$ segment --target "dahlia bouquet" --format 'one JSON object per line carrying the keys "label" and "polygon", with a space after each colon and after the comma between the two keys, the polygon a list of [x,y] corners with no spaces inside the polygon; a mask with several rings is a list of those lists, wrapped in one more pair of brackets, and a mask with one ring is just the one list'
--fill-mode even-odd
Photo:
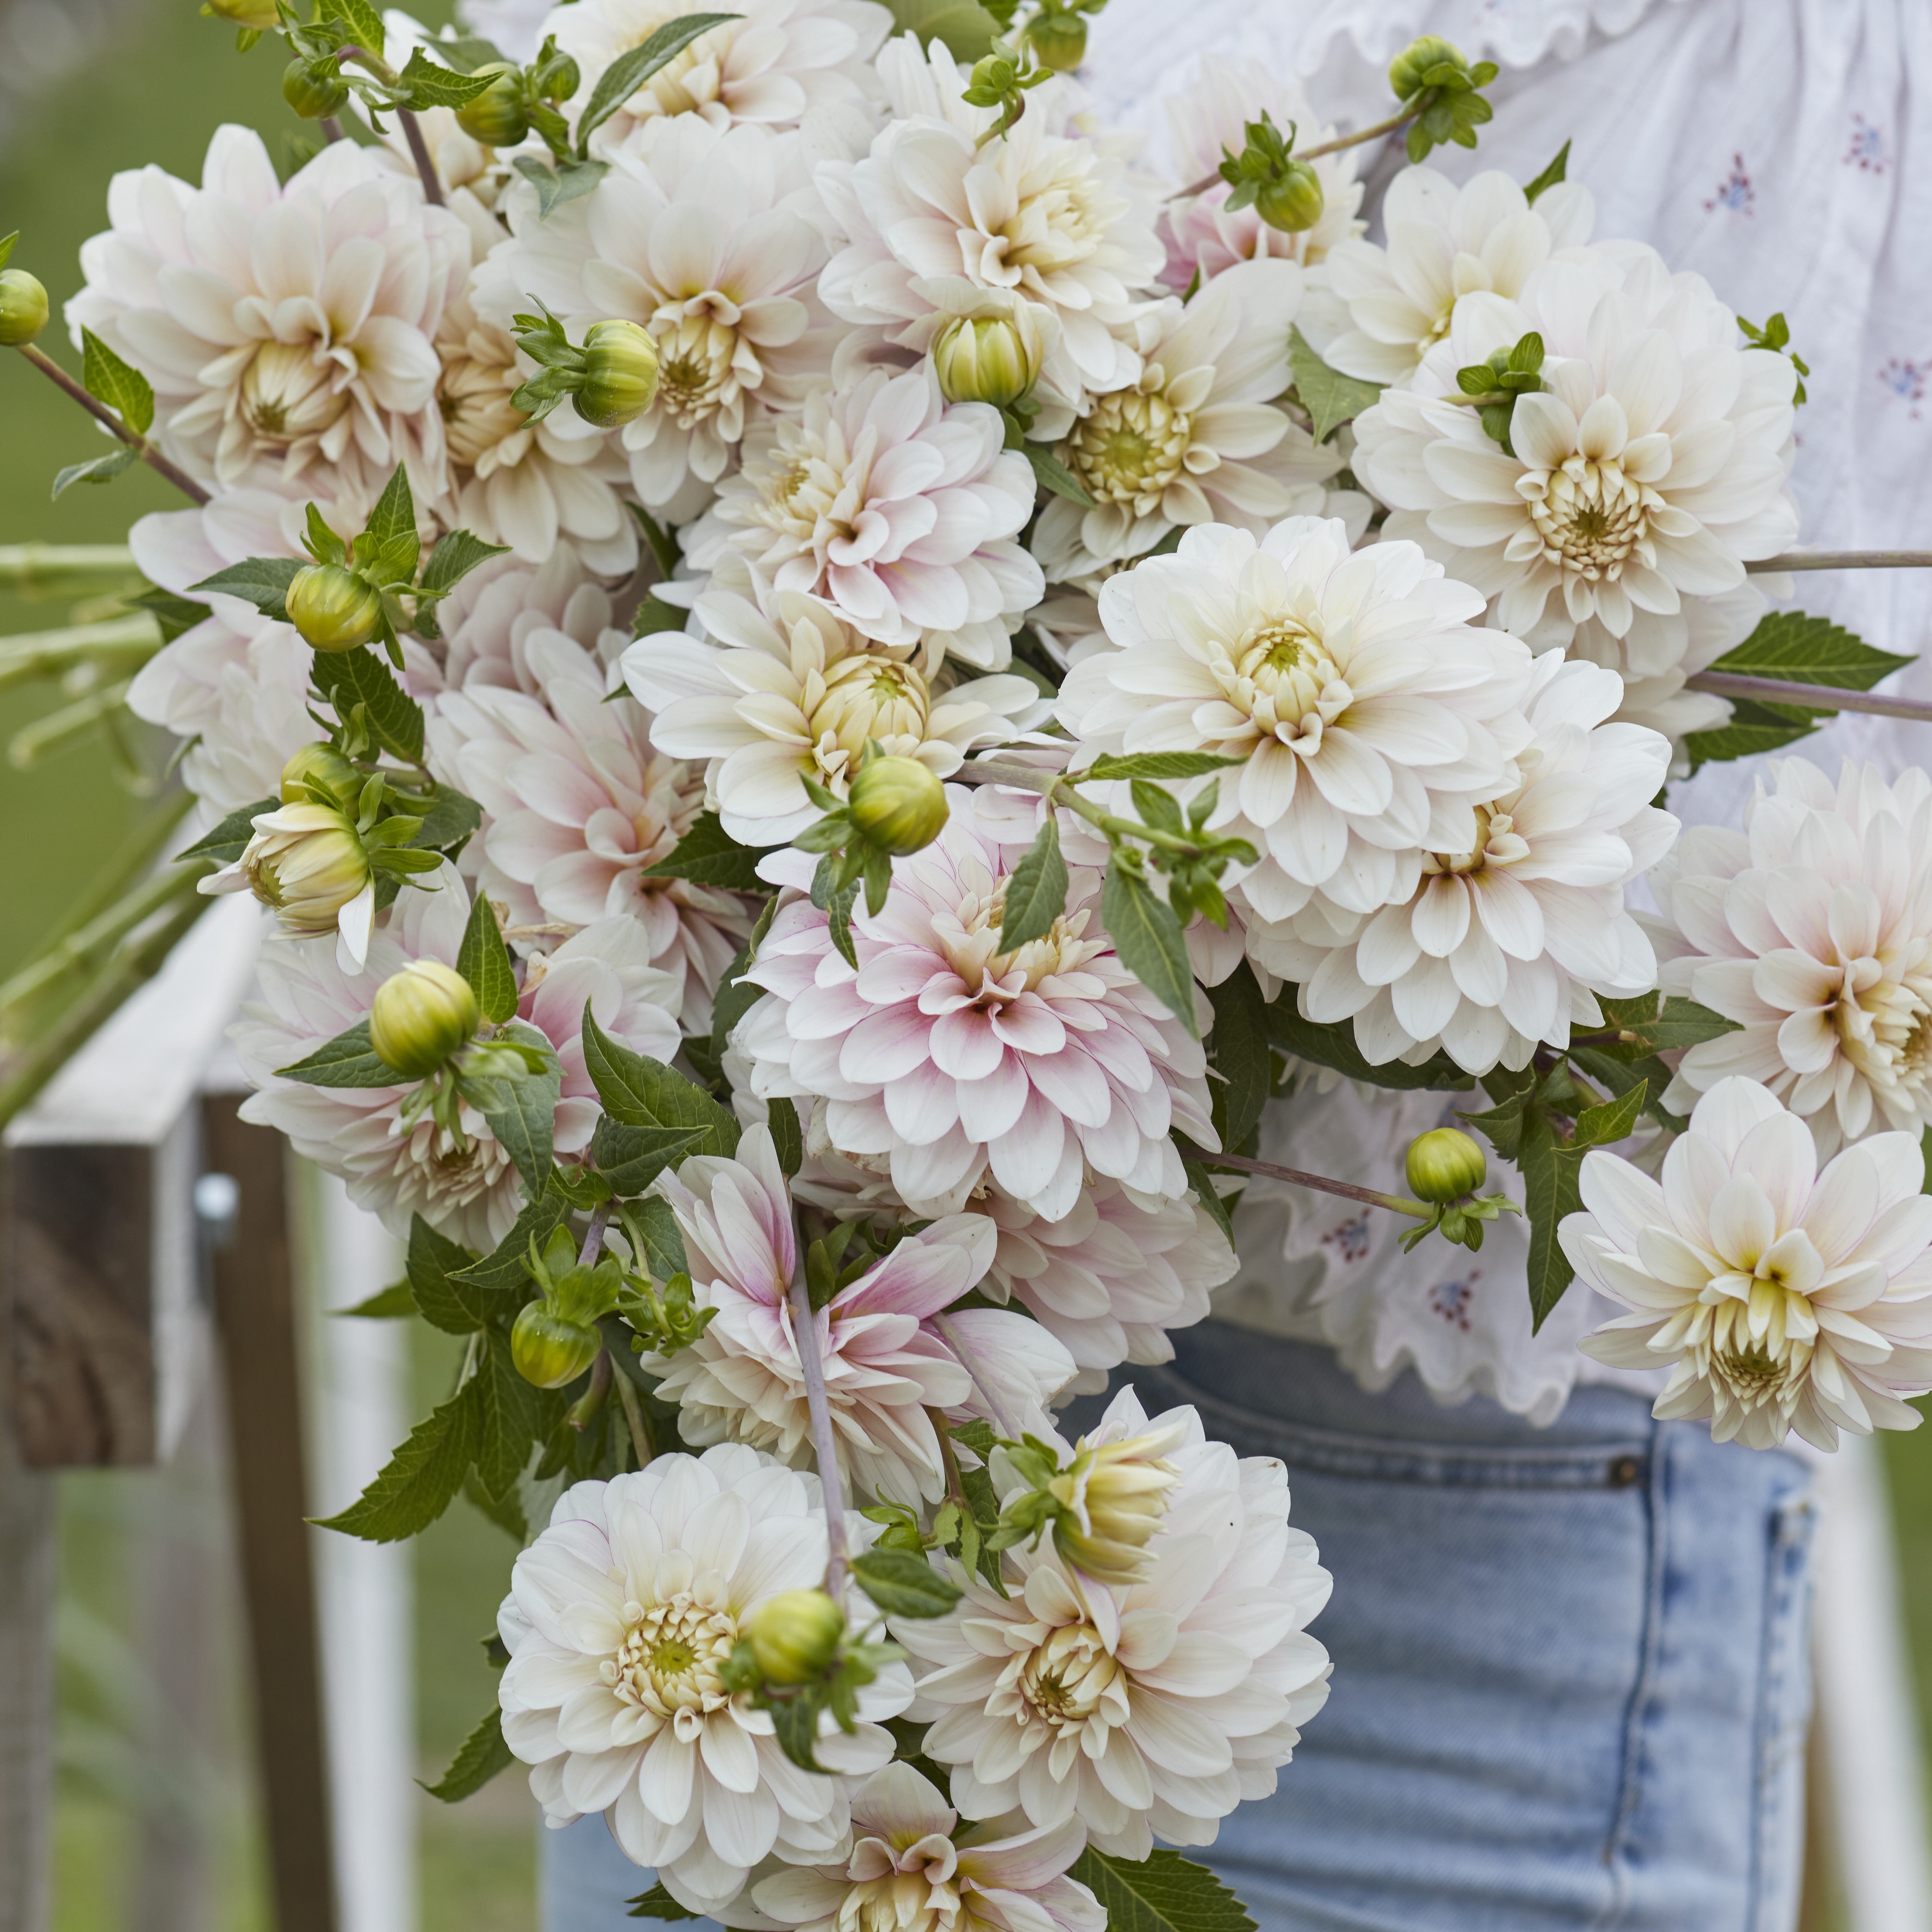
{"label": "dahlia bouquet", "polygon": [[[248,44],[278,35],[300,140],[222,128],[197,186],[150,169],[118,177],[67,318],[80,378],[37,347],[46,298],[22,268],[0,273],[0,338],[74,394],[116,441],[58,487],[149,463],[190,500],[130,532],[142,578],[36,662],[122,668],[112,701],[176,734],[194,836],[102,928],[148,958],[216,892],[250,891],[275,915],[238,1048],[269,1122],[407,1241],[407,1279],[362,1305],[466,1338],[456,1384],[334,1528],[377,1540],[413,1535],[463,1496],[514,1538],[500,1696],[438,1790],[456,1798],[518,1759],[553,1824],[598,1812],[640,1872],[638,1914],[764,1928],[1248,1923],[1190,1848],[1274,1780],[1327,1693],[1323,1572],[1276,1461],[1238,1458],[1188,1408],[1150,1416],[1128,1387],[1078,1428],[1058,1418],[1123,1363],[1158,1364],[1234,1275],[1241,1189],[1330,1196],[1435,1244],[1526,1228],[1526,1334],[1570,1292],[1617,1304],[1585,1350],[1658,1379],[1658,1411],[1759,1446],[1913,1424],[1932,1376],[1932,1218],[1920,1148],[1932,1114],[1932,782],[1766,764],[1742,829],[1678,832],[1668,787],[1700,765],[1791,744],[1836,709],[1915,710],[1864,692],[1904,661],[1768,600],[1805,565],[1789,479],[1803,373],[1780,321],[1742,323],[1697,274],[1612,237],[1564,167],[1452,183],[1427,157],[1477,140],[1495,70],[1426,39],[1394,62],[1388,119],[1340,132],[1280,76],[1210,62],[1171,101],[1168,178],[1095,118],[1075,76],[1100,0],[771,0],[678,16],[662,0],[472,1],[470,32],[436,34],[362,0],[208,0]],[[1260,1158],[1264,1133],[1395,1095],[1434,1095],[1441,1125],[1388,1150],[1406,1192]],[[1385,136],[1407,142],[1372,244],[1357,160]]]}

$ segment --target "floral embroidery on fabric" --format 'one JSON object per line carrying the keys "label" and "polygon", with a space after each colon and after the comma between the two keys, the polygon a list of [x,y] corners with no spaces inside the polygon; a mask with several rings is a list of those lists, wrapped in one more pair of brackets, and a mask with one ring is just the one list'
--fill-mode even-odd
{"label": "floral embroidery on fabric", "polygon": [[1852,116],[1852,130],[1842,163],[1873,174],[1883,174],[1889,170],[1892,158],[1882,130],[1855,110]]}
{"label": "floral embroidery on fabric", "polygon": [[1334,1245],[1342,1262],[1352,1263],[1364,1258],[1371,1246],[1367,1214],[1365,1211],[1338,1225],[1321,1236],[1322,1245]]}
{"label": "floral embroidery on fabric", "polygon": [[1428,1299],[1430,1309],[1444,1320],[1466,1334],[1472,1332],[1472,1326],[1469,1315],[1474,1282],[1480,1278],[1482,1270],[1476,1268],[1465,1278],[1438,1283],[1430,1290]]}
{"label": "floral embroidery on fabric", "polygon": [[1921,420],[1920,406],[1925,397],[1928,375],[1932,375],[1932,359],[1919,360],[1894,357],[1888,358],[1877,372],[1878,380],[1893,395],[1908,404],[1910,420]]}
{"label": "floral embroidery on fabric", "polygon": [[1705,201],[1705,209],[1708,212],[1720,207],[1748,216],[1754,212],[1756,188],[1740,152],[1734,154],[1731,171],[1718,187],[1713,198]]}

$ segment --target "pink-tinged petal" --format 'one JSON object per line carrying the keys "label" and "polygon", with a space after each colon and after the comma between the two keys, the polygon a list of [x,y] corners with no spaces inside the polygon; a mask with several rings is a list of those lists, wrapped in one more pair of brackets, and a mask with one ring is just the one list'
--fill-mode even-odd
{"label": "pink-tinged petal", "polygon": [[928,1042],[936,1031],[935,1024],[909,1004],[874,1012],[858,1022],[846,1036],[839,1054],[839,1071],[845,1078],[860,1085],[881,1086],[912,1076],[927,1063]]}
{"label": "pink-tinged petal", "polygon": [[1004,1046],[994,1030],[993,1013],[981,1007],[968,1005],[944,1013],[930,1022],[930,1053],[934,1064],[943,1074],[962,1082],[986,1079],[998,1069],[1006,1057]]}
{"label": "pink-tinged petal", "polygon": [[1066,1042],[1065,1028],[1051,1006],[1035,993],[1026,992],[1001,1006],[993,1016],[993,1031],[1007,1046],[1029,1054],[1046,1054],[1058,1052]]}

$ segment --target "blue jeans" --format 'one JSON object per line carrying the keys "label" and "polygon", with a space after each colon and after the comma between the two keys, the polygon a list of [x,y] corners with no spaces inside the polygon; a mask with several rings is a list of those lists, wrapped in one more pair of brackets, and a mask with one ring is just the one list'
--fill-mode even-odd
{"label": "blue jeans", "polygon": [[[1792,1456],[1712,1444],[1703,1425],[1654,1423],[1642,1398],[1602,1386],[1578,1389],[1553,1426],[1538,1430],[1485,1400],[1438,1408],[1411,1374],[1380,1396],[1366,1396],[1325,1351],[1210,1322],[1175,1334],[1173,1364],[1125,1370],[1150,1412],[1191,1402],[1211,1435],[1288,1466],[1294,1522],[1316,1535],[1336,1592],[1313,1628],[1334,1658],[1333,1690],[1269,1799],[1242,1805],[1198,1857],[1215,1865],[1268,1932],[1790,1932],[1802,1846],[1810,1507],[1807,1470]],[[545,1932],[618,1932],[625,1898],[647,1885],[594,1818],[546,1840]],[[1094,1398],[1068,1412],[1070,1435],[1099,1413]]]}

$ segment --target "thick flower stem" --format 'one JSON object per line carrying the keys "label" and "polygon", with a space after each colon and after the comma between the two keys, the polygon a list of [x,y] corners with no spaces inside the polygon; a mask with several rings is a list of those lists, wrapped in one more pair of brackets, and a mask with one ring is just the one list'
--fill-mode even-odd
{"label": "thick flower stem", "polygon": [[1225,1169],[1284,1180],[1316,1191],[1326,1192],[1426,1221],[1432,1217],[1436,1210],[1420,1201],[1396,1196],[1318,1174],[1235,1155],[1208,1153],[1183,1143],[1182,1151],[1186,1158],[1211,1168]]}
{"label": "thick flower stem", "polygon": [[1932,723],[1932,703],[1832,687],[1789,682],[1784,680],[1707,670],[1688,678],[1685,688],[1729,697],[1743,698],[1834,711],[1848,711]]}
{"label": "thick flower stem", "polygon": [[608,1348],[600,1352],[592,1369],[590,1382],[584,1395],[572,1404],[566,1417],[570,1426],[581,1434],[608,1401],[616,1372]]}
{"label": "thick flower stem", "polygon": [[182,898],[211,868],[205,866],[159,872],[118,904],[105,910],[0,984],[0,1016],[73,974],[104,959],[123,938],[160,908]]}
{"label": "thick flower stem", "polygon": [[586,1268],[596,1266],[602,1252],[604,1235],[612,1213],[612,1204],[608,1201],[599,1204],[591,1213],[589,1227],[580,1252],[580,1265]]}
{"label": "thick flower stem", "polygon": [[964,1496],[962,1476],[949,1424],[942,1411],[928,1407],[926,1413],[938,1440],[946,1486],[946,1498],[957,1506],[964,1516],[970,1516],[970,1508]]}
{"label": "thick flower stem", "polygon": [[[650,1427],[634,1388],[622,1371],[613,1366],[613,1377],[632,1441],[636,1468],[641,1471],[653,1460],[655,1451]],[[609,1360],[608,1348],[602,1360]]]}
{"label": "thick flower stem", "polygon": [[1188,857],[1201,857],[1208,848],[1196,841],[1107,812],[1102,807],[1081,796],[1075,788],[1082,781],[1081,774],[1046,771],[996,761],[981,760],[953,774],[954,781],[964,783],[991,783],[1042,794],[1052,802],[1066,806],[1116,842],[1121,837],[1132,837]]}
{"label": "thick flower stem", "polygon": [[152,615],[140,611],[130,616],[49,631],[0,637],[0,686],[58,677],[80,665],[98,663],[108,659],[143,662],[160,650],[162,641],[158,626]]}
{"label": "thick flower stem", "polygon": [[416,115],[408,109],[397,109],[397,112],[428,202],[439,207],[446,205],[441,185],[422,136]]}
{"label": "thick flower stem", "polygon": [[[1294,150],[1292,158],[1298,160],[1309,160],[1380,138],[1397,130],[1416,118],[1421,110],[1419,106],[1400,110],[1395,115],[1364,128],[1304,149]],[[1170,200],[1190,198],[1208,191],[1224,178],[1217,171],[1176,191]]]}
{"label": "thick flower stem", "polygon": [[1747,562],[1744,567],[1748,574],[1821,570],[1932,568],[1932,550],[1872,550],[1828,551],[1824,550],[1790,552]]}
{"label": "thick flower stem", "polygon": [[129,428],[116,413],[89,394],[84,387],[33,344],[19,345],[17,351],[148,464],[200,506],[211,501],[209,494],[156,448],[146,438]]}
{"label": "thick flower stem", "polygon": [[934,1326],[974,1382],[1002,1436],[1016,1440],[1019,1432],[1000,1401],[995,1379],[984,1374],[971,1348],[945,1314],[934,1317]]}
{"label": "thick flower stem", "polygon": [[138,584],[141,575],[130,550],[124,545],[59,545],[32,542],[0,547],[0,586],[28,598],[46,598],[117,581]]}
{"label": "thick flower stem", "polygon": [[802,1269],[788,1290],[794,1336],[806,1388],[814,1456],[820,1474],[828,1540],[829,1560],[825,1590],[843,1608],[848,1559],[844,1494],[816,1324],[816,1314],[812,1307],[808,1286]]}

